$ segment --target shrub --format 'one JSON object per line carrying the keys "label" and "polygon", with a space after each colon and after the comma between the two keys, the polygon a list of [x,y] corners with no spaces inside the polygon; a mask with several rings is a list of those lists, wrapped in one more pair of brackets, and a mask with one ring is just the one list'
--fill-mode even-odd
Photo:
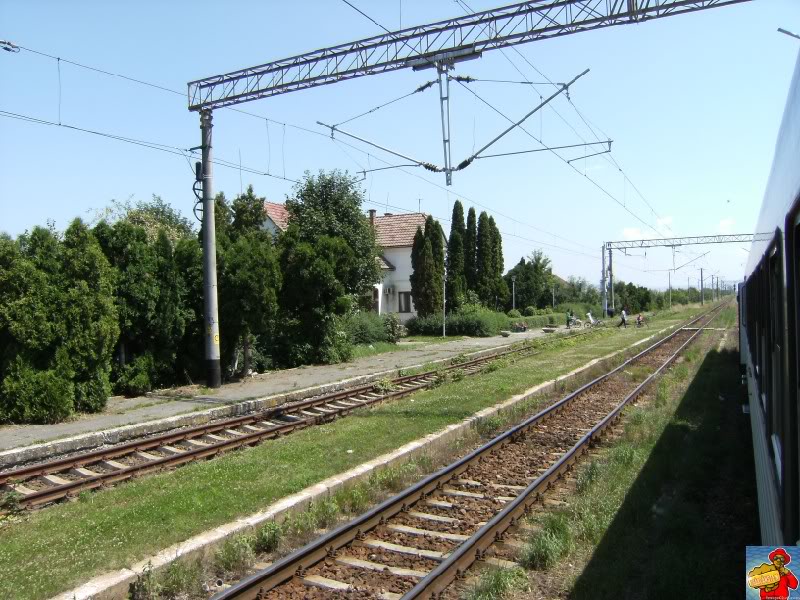
{"label": "shrub", "polygon": [[282,538],[283,532],[280,524],[274,521],[269,521],[260,527],[256,532],[253,545],[256,552],[263,553],[271,552],[275,551],[278,547]]}
{"label": "shrub", "polygon": [[385,341],[392,343],[397,343],[400,338],[408,334],[407,333],[405,326],[401,323],[397,315],[389,313],[383,316],[383,324],[385,335]]}
{"label": "shrub", "polygon": [[55,423],[63,420],[71,414],[74,408],[75,386],[65,375],[55,370],[36,370],[18,355],[8,370],[2,385],[2,394],[0,394],[0,420],[10,420],[16,422],[45,423]]}
{"label": "shrub", "polygon": [[383,319],[378,314],[371,312],[358,312],[347,317],[343,324],[352,344],[369,344],[375,342],[387,341],[387,330]]}
{"label": "shrub", "polygon": [[508,317],[513,318],[518,318],[522,317],[522,315],[519,310],[515,309],[512,309],[507,312]]}
{"label": "shrub", "polygon": [[167,600],[185,600],[191,598],[203,598],[208,595],[204,593],[203,584],[204,573],[202,565],[198,562],[173,561],[166,568],[161,579],[161,598]]}
{"label": "shrub", "polygon": [[155,367],[152,355],[150,353],[146,353],[138,356],[124,367],[117,381],[116,388],[117,391],[127,396],[137,396],[150,392],[153,388],[152,377]]}
{"label": "shrub", "polygon": [[526,316],[534,316],[538,313],[536,307],[532,306],[525,307],[524,314]]}
{"label": "shrub", "polygon": [[233,537],[226,540],[215,554],[215,565],[220,575],[229,574],[236,576],[241,576],[245,574],[247,570],[255,561],[254,542],[252,537],[242,535],[242,536]]}
{"label": "shrub", "polygon": [[109,396],[111,395],[112,389],[109,377],[109,369],[104,369],[98,365],[97,371],[89,376],[88,380],[80,381],[75,383],[75,396],[74,405],[76,410],[84,412],[94,413],[102,411],[105,407]]}

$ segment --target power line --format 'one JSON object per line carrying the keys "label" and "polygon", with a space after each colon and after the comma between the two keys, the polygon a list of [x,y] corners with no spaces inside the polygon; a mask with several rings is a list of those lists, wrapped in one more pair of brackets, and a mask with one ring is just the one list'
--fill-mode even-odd
{"label": "power line", "polygon": [[338,123],[334,124],[335,127],[345,124],[362,117],[375,112],[390,105],[416,94],[424,91],[436,84],[436,81],[429,81],[421,85],[411,92],[410,92],[387,102],[383,103],[368,110]]}
{"label": "power line", "polygon": [[[19,46],[19,48],[38,55],[111,77],[115,77],[184,98],[184,92],[137,78],[84,64],[76,61],[59,57],[27,47]],[[271,157],[271,145],[269,135],[269,123],[280,125],[284,130],[284,140],[286,127],[312,135],[329,139],[329,136],[321,132],[299,125],[274,119],[234,107],[224,107],[229,110],[264,121],[268,129],[268,148]],[[92,130],[85,130],[73,126],[63,125],[67,128],[153,148],[169,153],[183,156],[188,162],[188,158],[183,149],[114,135]],[[495,210],[463,194],[458,195],[475,205],[490,211],[499,216],[518,224],[549,235],[571,244],[591,250],[589,246],[524,222]],[[284,177],[271,174],[269,165],[266,173],[260,170],[248,167],[242,167],[246,172],[296,183],[297,180],[285,177],[285,161],[283,159]],[[348,143],[338,140],[338,144],[349,147],[394,168],[397,167],[364,150]],[[445,191],[450,191],[436,183],[415,173],[410,172],[400,167],[402,173],[417,178],[426,183]],[[223,159],[215,158],[213,163],[233,169],[239,169],[239,165]],[[12,118],[20,118],[48,125],[59,125],[44,120],[27,117],[23,115],[18,115]],[[386,31],[387,29],[366,15],[369,20]],[[345,2],[362,15],[365,13],[355,8],[350,2]],[[507,234],[514,238],[527,239],[513,234]],[[351,157],[352,162],[359,163]]]}
{"label": "power line", "polygon": [[[628,181],[651,211],[658,221],[662,220],[654,209],[641,192],[630,179],[610,152],[605,160],[611,160],[616,168],[622,173],[624,178]],[[516,46],[510,48],[535,71],[545,79],[549,84],[554,86],[558,85],[532,63]],[[592,133],[597,141],[601,141],[600,137],[596,134],[593,128],[589,124],[570,97],[566,97],[569,103],[587,127]],[[587,141],[577,131],[561,114],[552,104],[550,107],[556,114],[583,142]],[[500,49],[501,53],[521,76],[526,77],[507,55],[504,49]],[[476,12],[467,4],[465,0],[455,0],[469,13]],[[534,84],[531,85],[541,97],[541,93],[536,89]],[[673,231],[668,225],[665,225],[668,230]]]}
{"label": "power line", "polygon": [[[641,218],[632,211],[598,183],[584,173],[584,177],[599,189],[606,195],[623,207],[623,209],[647,227],[654,230],[658,236],[662,235],[659,231]],[[514,121],[475,92],[468,87],[464,82],[454,79],[458,83],[499,114],[509,122],[514,123]],[[357,7],[347,0],[341,0],[346,4],[377,26],[389,33],[389,30]],[[581,173],[578,169],[555,151],[550,151],[579,174]],[[515,48],[514,48],[521,57],[554,86],[556,85],[545,75],[539,71]],[[546,146],[541,140],[537,138],[520,124],[519,128],[543,146]],[[556,111],[565,123],[569,125],[583,142],[587,141]],[[455,0],[470,11],[475,12],[462,0]],[[525,76],[507,56],[507,59],[524,78]],[[505,56],[504,50],[500,49],[501,53]]]}
{"label": "power line", "polygon": [[[191,155],[194,151],[178,147],[109,133],[80,127],[63,123],[59,123],[22,114],[8,111],[0,110],[0,117],[9,118],[31,123],[62,128],[93,135],[159,151],[187,158],[187,154]],[[265,176],[294,183],[299,183],[293,179],[270,174],[254,168],[242,166],[234,162],[219,158],[215,158],[212,162],[217,165],[239,170],[240,169],[249,173]]]}
{"label": "power line", "polygon": [[[662,236],[659,231],[640,217],[593,179],[587,175],[583,174],[586,179],[606,195],[619,205],[627,212],[641,223],[656,232],[657,235]],[[493,110],[510,122],[514,122],[511,118],[501,111],[463,83],[459,82],[459,84]],[[549,151],[559,158],[567,165],[580,174],[580,172],[576,167],[554,150]],[[546,146],[543,142],[527,130],[524,126],[520,125],[519,128],[529,136],[543,146]]]}
{"label": "power line", "polygon": [[[61,58],[48,53],[30,48],[18,46],[27,51],[54,60],[60,60],[71,65],[107,76],[121,79],[185,98],[185,93],[159,84],[85,64],[74,60]],[[289,128],[312,135],[329,139],[329,136],[319,131],[295,124],[274,119],[234,107],[224,107],[227,109],[265,122],[267,128],[268,144],[268,163],[266,175],[280,179],[282,178],[271,174],[271,143],[269,125],[271,123],[282,127],[285,142],[285,128]],[[588,249],[592,249],[581,243],[526,223],[508,215],[493,211],[498,215],[518,224],[552,236],[574,245]],[[339,140],[338,142],[388,165],[391,163],[384,161],[364,150],[353,145]],[[416,174],[401,170],[406,174],[420,179],[430,185],[443,189],[440,185]],[[477,201],[471,201],[475,205],[489,210],[493,210]],[[386,31],[387,29],[370,18],[370,20]],[[262,173],[255,169],[249,172],[260,174]],[[282,147],[282,159],[285,158]],[[287,181],[295,182],[295,180],[287,179]],[[283,167],[285,177],[285,163]],[[228,163],[222,166],[230,166]]]}

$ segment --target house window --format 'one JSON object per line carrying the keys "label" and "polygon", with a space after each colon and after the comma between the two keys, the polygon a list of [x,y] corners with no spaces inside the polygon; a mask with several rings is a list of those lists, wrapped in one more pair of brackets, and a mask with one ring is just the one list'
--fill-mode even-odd
{"label": "house window", "polygon": [[399,313],[411,313],[411,292],[399,292],[398,296],[399,298]]}

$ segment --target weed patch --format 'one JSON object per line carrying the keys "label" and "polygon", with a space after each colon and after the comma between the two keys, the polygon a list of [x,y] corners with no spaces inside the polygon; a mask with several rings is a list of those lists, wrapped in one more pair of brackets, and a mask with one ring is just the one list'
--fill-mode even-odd
{"label": "weed patch", "polygon": [[491,568],[484,572],[476,583],[464,596],[466,600],[495,600],[509,597],[513,592],[524,591],[528,588],[528,582],[527,577],[523,569],[519,568],[504,569],[500,568]]}

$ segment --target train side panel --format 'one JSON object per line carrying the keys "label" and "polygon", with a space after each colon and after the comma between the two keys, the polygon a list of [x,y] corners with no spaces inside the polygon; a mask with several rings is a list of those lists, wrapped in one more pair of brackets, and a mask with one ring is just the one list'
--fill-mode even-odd
{"label": "train side panel", "polygon": [[756,231],[771,235],[753,243],[744,282],[739,289],[741,363],[747,380],[758,493],[762,544],[793,544],[800,536],[800,495],[798,491],[800,444],[798,440],[798,350],[797,343],[799,296],[796,289],[800,259],[800,61],[797,62],[775,150],[775,155]]}

